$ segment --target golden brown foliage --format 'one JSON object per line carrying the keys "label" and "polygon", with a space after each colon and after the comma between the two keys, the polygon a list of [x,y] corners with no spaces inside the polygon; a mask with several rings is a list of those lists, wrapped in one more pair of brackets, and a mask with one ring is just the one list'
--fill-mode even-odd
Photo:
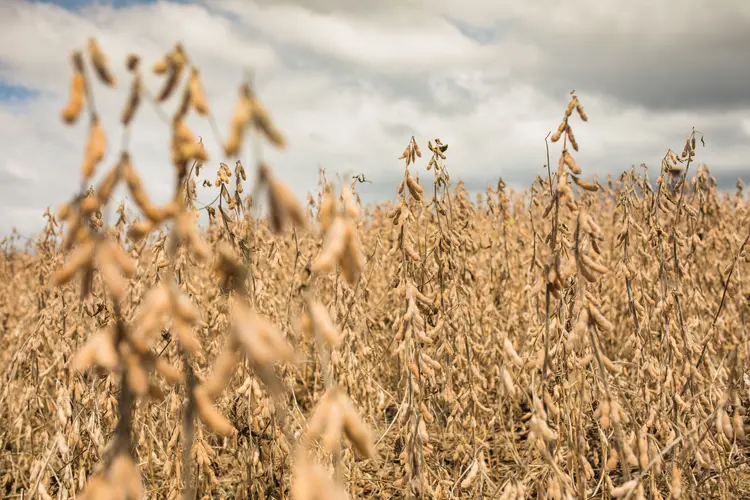
{"label": "golden brown foliage", "polygon": [[[681,157],[669,150],[654,185],[646,168],[626,172],[616,179],[588,179],[568,148],[580,149],[570,127],[573,116],[589,121],[575,94],[551,142],[563,141],[558,166],[521,193],[508,188],[502,180],[472,201],[462,182],[452,185],[447,166],[448,145],[434,138],[425,164],[414,136],[400,155],[406,166],[396,202],[362,207],[357,180],[334,189],[324,176],[306,211],[262,158],[255,158],[255,199],[264,193],[269,213],[256,214],[252,196],[242,196],[246,167],[214,161],[183,120],[191,110],[213,121],[208,100],[186,49],[179,44],[152,69],[166,80],[154,99],[142,85],[135,54],[124,63],[135,79],[121,119],[126,128],[136,122],[138,105],[154,105],[182,92],[182,105],[170,122],[176,190],[167,205],[154,205],[126,147],[96,188],[85,189],[48,219],[44,231],[23,247],[13,235],[4,239],[0,273],[0,496],[11,498],[139,498],[342,498],[352,497],[499,498],[746,498],[750,493],[746,411],[749,403],[748,330],[750,323],[750,212],[740,184],[735,196],[720,193],[706,165],[696,165],[696,131],[687,138]],[[244,82],[222,153],[235,158],[250,133],[280,149],[287,143],[249,82]],[[75,54],[71,95],[61,119],[70,125],[87,108],[92,127],[82,170],[84,186],[102,160],[107,140],[87,91],[93,84],[80,52]],[[205,165],[216,164],[217,201],[207,206],[208,226],[199,227],[194,188]],[[101,215],[121,182],[144,218],[131,221],[121,205],[114,225],[105,224]],[[105,86],[117,85],[101,46],[89,41],[93,69]],[[432,172],[432,189],[422,188],[418,174]]]}

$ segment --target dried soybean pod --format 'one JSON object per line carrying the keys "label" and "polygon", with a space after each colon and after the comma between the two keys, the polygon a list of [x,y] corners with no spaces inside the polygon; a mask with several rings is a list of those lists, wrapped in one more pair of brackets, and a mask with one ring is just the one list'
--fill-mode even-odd
{"label": "dried soybean pod", "polygon": [[89,38],[88,46],[92,64],[100,80],[110,87],[116,87],[116,80],[108,66],[108,63],[106,57],[99,46],[95,38]]}
{"label": "dried soybean pod", "polygon": [[188,85],[189,86],[190,98],[191,103],[197,112],[201,115],[205,116],[208,112],[208,107],[204,91],[200,82],[200,73],[197,68],[193,67],[191,73]]}
{"label": "dried soybean pod", "polygon": [[88,142],[86,147],[82,169],[83,178],[88,179],[92,176],[97,166],[103,159],[107,147],[106,135],[104,130],[96,113],[92,118]]}
{"label": "dried soybean pod", "polygon": [[73,73],[71,81],[69,97],[65,107],[61,113],[63,121],[67,124],[74,124],[78,119],[85,103],[86,85],[85,76],[83,70],[84,66],[82,53],[77,51],[72,54],[71,60],[73,67]]}
{"label": "dried soybean pod", "polygon": [[121,117],[121,123],[127,126],[131,121],[140,104],[141,96],[141,79],[140,75],[136,75],[131,86],[129,97]]}
{"label": "dried soybean pod", "polygon": [[183,71],[187,59],[181,44],[177,44],[172,52],[166,57],[166,68],[162,69],[163,62],[157,63],[154,68],[155,73],[160,73],[164,71],[168,72],[167,79],[157,97],[157,102],[164,102],[171,96],[178,83]]}

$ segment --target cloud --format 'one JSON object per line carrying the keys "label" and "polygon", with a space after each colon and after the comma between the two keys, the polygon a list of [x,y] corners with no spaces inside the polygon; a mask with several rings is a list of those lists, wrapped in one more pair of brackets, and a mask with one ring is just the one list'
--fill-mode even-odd
{"label": "cloud", "polygon": [[[750,3],[731,0],[717,0],[709,5],[699,0],[632,1],[627,4],[594,0],[577,0],[562,2],[551,0],[483,2],[479,1],[419,0],[408,2],[387,0],[379,2],[377,25],[400,31],[415,19],[419,20],[414,29],[429,47],[430,42],[423,31],[428,26],[434,26],[446,43],[461,34],[462,43],[453,41],[454,53],[464,51],[472,57],[489,56],[481,62],[486,70],[508,72],[556,96],[573,89],[606,94],[630,104],[663,110],[691,108],[733,109],[738,103],[750,106],[750,65],[741,64],[750,43]],[[314,12],[309,18],[330,19],[352,17],[362,23],[371,18],[366,2],[342,0],[260,0],[268,12]],[[402,39],[399,46],[405,50],[409,45]],[[227,0],[238,6],[241,0]],[[302,37],[302,31],[295,31],[295,37]]]}
{"label": "cloud", "polygon": [[219,0],[215,5],[229,13],[236,15],[249,26],[278,43],[298,48],[360,68],[370,69],[385,74],[423,74],[440,70],[477,67],[489,63],[510,67],[523,63],[527,55],[525,48],[511,40],[492,45],[484,45],[464,35],[454,24],[438,16],[403,16],[387,11],[388,15],[357,16],[344,12],[322,13],[309,10],[306,4],[297,5],[277,4],[258,5],[240,0]]}
{"label": "cloud", "polygon": [[[577,158],[587,175],[606,176],[646,161],[655,170],[667,147],[679,149],[693,125],[706,134],[708,147],[699,153],[729,190],[748,167],[750,124],[749,67],[740,63],[748,40],[750,8],[745,3],[717,0],[708,10],[695,1],[609,3],[590,0],[509,2],[427,0],[382,0],[374,11],[370,2],[347,0],[206,0],[199,2],[76,0],[67,6],[9,0],[0,2],[0,168],[0,235],[15,226],[26,235],[42,228],[44,207],[56,208],[77,190],[86,129],[85,121],[67,128],[58,119],[69,88],[71,50],[84,47],[88,36],[96,36],[114,66],[120,87],[114,90],[95,86],[96,105],[109,134],[110,150],[101,171],[114,163],[123,133],[118,120],[130,80],[122,62],[130,51],[140,54],[148,68],[180,40],[198,66],[221,133],[225,134],[245,70],[252,69],[259,93],[291,144],[283,153],[264,148],[264,156],[300,198],[317,185],[318,167],[325,167],[332,179],[361,173],[374,182],[360,187],[366,202],[393,198],[403,165],[396,159],[412,134],[423,147],[437,136],[449,144],[449,170],[474,190],[496,183],[498,175],[519,189],[543,172],[545,134],[556,127],[571,89],[576,89],[590,116],[590,122],[573,124],[582,149]],[[168,130],[159,113],[146,104],[139,110],[130,140],[135,164],[155,201],[165,202],[171,194],[173,173],[169,163]],[[189,124],[203,138],[213,159],[203,174],[211,180],[222,156],[212,129],[206,121],[191,116]],[[161,80],[147,71],[146,84],[153,93]],[[209,202],[216,192],[200,188],[199,199]],[[163,106],[167,115],[174,111],[178,98]]]}

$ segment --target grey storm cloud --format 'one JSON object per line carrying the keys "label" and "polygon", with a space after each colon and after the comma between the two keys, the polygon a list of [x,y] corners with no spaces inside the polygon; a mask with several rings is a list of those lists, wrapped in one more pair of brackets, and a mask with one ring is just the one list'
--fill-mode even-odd
{"label": "grey storm cloud", "polygon": [[[709,3],[694,1],[670,0],[658,2],[658,7],[637,1],[614,4],[602,9],[599,2],[580,0],[571,2],[524,2],[528,5],[514,8],[507,2],[495,2],[495,8],[471,2],[461,7],[443,2],[383,2],[379,10],[395,16],[426,15],[431,11],[439,14],[466,37],[485,47],[508,41],[533,49],[540,56],[532,65],[516,67],[511,77],[528,82],[556,97],[573,89],[610,96],[628,104],[660,110],[700,109],[723,110],[750,106],[750,64],[745,63],[750,45],[750,8],[745,1],[720,0]],[[303,5],[307,9],[323,14],[345,13],[364,18],[371,15],[369,2],[341,0],[261,0],[261,4]],[[415,91],[415,95],[425,97],[427,93]],[[484,69],[494,69],[491,60]],[[567,13],[562,22],[555,21]]]}
{"label": "grey storm cloud", "polygon": [[730,23],[725,37],[704,37],[699,33],[680,36],[665,35],[666,40],[641,39],[637,36],[605,35],[598,40],[576,39],[558,44],[549,39],[542,49],[546,55],[544,65],[521,76],[556,94],[575,88],[582,92],[593,92],[611,96],[627,104],[642,106],[655,110],[725,110],[750,106],[750,64],[745,63],[750,45],[750,23]]}

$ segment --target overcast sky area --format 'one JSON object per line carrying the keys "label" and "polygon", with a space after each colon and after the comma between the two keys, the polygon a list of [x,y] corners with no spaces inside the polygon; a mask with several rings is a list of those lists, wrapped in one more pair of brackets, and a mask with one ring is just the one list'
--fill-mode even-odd
{"label": "overcast sky area", "polygon": [[[404,164],[397,159],[412,134],[425,152],[428,140],[438,137],[450,145],[448,166],[454,180],[460,178],[474,191],[496,184],[499,175],[512,187],[523,190],[544,169],[544,135],[557,127],[573,88],[589,114],[589,122],[572,121],[581,150],[576,156],[586,176],[614,174],[646,162],[654,178],[667,147],[679,150],[693,127],[705,133],[707,148],[698,150],[698,160],[707,163],[723,188],[732,189],[738,177],[750,180],[750,2],[735,0],[677,0],[612,2],[597,0],[461,0],[218,0],[176,1],[80,0],[44,1],[0,0],[0,236],[15,227],[26,236],[41,230],[46,206],[55,210],[77,190],[88,123],[85,118],[69,128],[58,118],[68,95],[71,51],[85,47],[88,37],[95,36],[109,58],[119,81],[118,89],[95,87],[95,100],[111,142],[100,174],[115,162],[121,134],[119,117],[131,81],[123,63],[129,51],[142,55],[148,88],[154,93],[161,83],[149,68],[179,41],[202,71],[203,85],[224,137],[245,71],[252,68],[258,92],[290,143],[280,154],[265,147],[264,155],[275,171],[302,198],[316,188],[318,166],[326,169],[332,179],[363,173],[372,183],[359,187],[364,201],[372,202],[394,197]],[[133,160],[155,202],[165,202],[171,194],[173,173],[169,160],[169,130],[153,109],[142,105],[135,119],[131,142]],[[206,144],[211,160],[202,176],[213,181],[219,161],[226,161],[207,122],[192,116],[189,123]],[[424,185],[431,174],[425,171],[427,153],[417,167]],[[209,202],[217,190],[199,189],[199,201]],[[174,97],[163,107],[170,114],[178,104]],[[559,153],[559,144],[552,146],[553,160]]]}

